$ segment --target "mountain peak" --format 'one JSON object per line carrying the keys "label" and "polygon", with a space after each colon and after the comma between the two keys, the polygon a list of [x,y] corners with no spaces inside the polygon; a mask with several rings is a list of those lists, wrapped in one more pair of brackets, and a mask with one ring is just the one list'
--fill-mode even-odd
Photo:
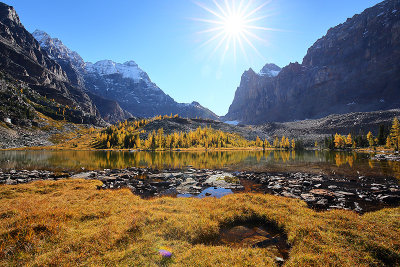
{"label": "mountain peak", "polygon": [[126,62],[125,61],[124,65],[132,67],[138,67],[138,65],[135,61],[131,60]]}
{"label": "mountain peak", "polygon": [[260,71],[259,73],[261,76],[265,76],[274,77],[278,75],[280,73],[281,69],[280,67],[275,64],[271,63],[267,63]]}
{"label": "mountain peak", "polygon": [[49,53],[49,56],[53,58],[63,59],[69,61],[71,64],[73,66],[80,69],[85,65],[83,60],[77,52],[73,51],[63,44],[61,40],[57,38],[53,38],[47,33],[41,30],[36,29],[32,34],[32,35],[39,43],[41,47],[46,49]]}
{"label": "mountain peak", "polygon": [[125,78],[130,78],[137,82],[143,79],[151,83],[151,82],[147,75],[144,71],[139,68],[135,61],[128,61],[122,64],[121,63],[117,63],[111,60],[102,60],[94,63],[87,62],[85,67],[88,73],[96,73],[103,76],[105,75],[120,74]]}
{"label": "mountain peak", "polygon": [[0,16],[2,23],[4,20],[8,20],[12,21],[18,25],[21,25],[20,19],[15,10],[13,7],[1,2],[0,3]]}
{"label": "mountain peak", "polygon": [[51,36],[45,32],[41,30],[37,29],[32,33],[32,34],[37,41],[41,44],[50,39],[51,39]]}

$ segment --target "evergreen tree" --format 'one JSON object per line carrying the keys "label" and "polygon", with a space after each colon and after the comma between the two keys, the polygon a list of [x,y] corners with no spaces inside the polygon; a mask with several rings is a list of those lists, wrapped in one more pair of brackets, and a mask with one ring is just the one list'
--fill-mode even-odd
{"label": "evergreen tree", "polygon": [[154,130],[151,136],[151,143],[150,148],[151,150],[155,150],[157,146],[156,145],[156,135]]}
{"label": "evergreen tree", "polygon": [[385,145],[386,141],[386,130],[384,125],[380,125],[379,127],[378,136],[377,135],[378,141],[378,145]]}
{"label": "evergreen tree", "polygon": [[387,136],[385,147],[387,148],[391,148],[392,146],[392,144],[390,136]]}
{"label": "evergreen tree", "polygon": [[399,144],[400,130],[400,125],[399,120],[395,117],[393,121],[392,127],[390,132],[390,136],[392,145],[395,150],[399,150],[400,142]]}
{"label": "evergreen tree", "polygon": [[261,146],[262,142],[261,140],[258,135],[256,138],[256,145],[257,147],[261,147],[262,145]]}
{"label": "evergreen tree", "polygon": [[349,133],[346,138],[346,144],[347,146],[351,146],[353,142],[351,134]]}
{"label": "evergreen tree", "polygon": [[136,134],[134,140],[135,147],[138,149],[140,149],[141,145],[140,135],[138,134]]}
{"label": "evergreen tree", "polygon": [[279,139],[280,138],[276,137],[273,143],[273,147],[275,148],[279,148],[280,143],[279,145]]}
{"label": "evergreen tree", "polygon": [[374,146],[374,138],[370,130],[367,135],[367,139],[369,143],[369,146],[372,147]]}

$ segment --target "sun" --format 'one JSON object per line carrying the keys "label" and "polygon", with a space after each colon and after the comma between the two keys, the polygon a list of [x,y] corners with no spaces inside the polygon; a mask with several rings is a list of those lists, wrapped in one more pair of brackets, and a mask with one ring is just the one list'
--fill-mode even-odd
{"label": "sun", "polygon": [[229,50],[232,50],[235,59],[236,61],[237,51],[241,50],[242,54],[247,58],[247,48],[250,47],[258,56],[263,57],[256,47],[255,42],[266,42],[259,33],[263,31],[274,30],[277,29],[268,28],[263,25],[260,25],[263,20],[269,16],[264,7],[271,2],[267,1],[247,0],[212,0],[211,6],[198,2],[194,3],[207,12],[207,17],[194,19],[207,25],[206,29],[199,32],[201,34],[208,34],[208,39],[201,45],[204,46],[211,44],[215,44],[212,54],[221,49],[223,51],[222,56],[224,57]]}
{"label": "sun", "polygon": [[228,34],[234,36],[240,36],[240,34],[242,34],[245,28],[245,22],[243,18],[238,14],[233,14],[228,17],[224,19],[224,31]]}

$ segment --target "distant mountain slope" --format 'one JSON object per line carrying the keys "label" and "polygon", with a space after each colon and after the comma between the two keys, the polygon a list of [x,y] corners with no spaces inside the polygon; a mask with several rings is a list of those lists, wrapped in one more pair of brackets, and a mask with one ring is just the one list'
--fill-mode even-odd
{"label": "distant mountain slope", "polygon": [[102,118],[109,123],[113,123],[131,118],[133,115],[121,108],[117,101],[99,96],[87,90],[85,86],[84,76],[86,64],[77,52],[72,51],[67,47],[57,38],[52,38],[46,33],[42,31],[36,30],[32,34],[39,43],[42,49],[46,51],[48,55],[60,65],[65,72],[70,82],[84,91],[89,95],[91,99],[98,109]]}
{"label": "distant mountain slope", "polygon": [[395,109],[391,110],[366,112],[358,112],[343,114],[334,114],[318,119],[294,121],[292,122],[273,122],[252,127],[255,129],[262,132],[270,138],[274,136],[280,136],[284,135],[290,138],[303,139],[307,145],[312,146],[315,141],[321,141],[324,137],[332,135],[336,133],[346,135],[350,133],[355,134],[361,134],[366,135],[370,131],[377,137],[379,125],[383,125],[390,129],[393,120],[395,117],[400,118],[400,109]]}
{"label": "distant mountain slope", "polygon": [[[38,43],[28,31],[26,31],[13,7],[0,2],[0,72],[3,72],[2,78],[6,79],[1,91],[2,96],[10,96],[15,95],[16,90],[19,94],[18,98],[20,104],[33,108],[53,117],[60,118],[79,123],[104,124],[99,115],[98,111],[88,95],[79,88],[70,83],[66,74],[60,65],[50,58],[41,49]],[[6,101],[2,103],[2,117],[7,116],[14,117],[17,122],[21,113],[13,107],[16,103]]]}
{"label": "distant mountain slope", "polygon": [[95,63],[85,62],[77,53],[72,51],[67,47],[57,38],[52,38],[46,33],[42,31],[36,30],[33,34],[39,42],[44,50],[61,65],[65,68],[70,80],[85,87],[88,91],[105,99],[115,100],[122,108],[136,116],[141,117],[151,117],[157,115],[174,114],[178,114],[184,117],[200,117],[205,118],[218,119],[218,116],[206,108],[202,107],[199,103],[184,104],[178,103],[168,95],[164,93],[134,61],[129,61],[122,64],[114,62],[110,60],[103,60]]}
{"label": "distant mountain slope", "polygon": [[261,124],[265,122],[282,121],[289,121],[324,117],[330,114],[400,108],[400,0],[387,0],[349,19],[344,23],[332,28],[308,50],[302,64],[292,63],[282,69],[276,77],[266,77],[251,70],[243,74],[241,83],[236,92],[235,97],[224,120],[235,120],[244,123],[254,123]]}
{"label": "distant mountain slope", "polygon": [[146,137],[147,134],[162,128],[166,134],[170,134],[174,132],[187,132],[195,130],[199,127],[209,127],[226,132],[236,133],[250,140],[255,140],[258,135],[262,139],[266,138],[271,142],[277,137],[287,136],[291,139],[302,140],[309,146],[314,146],[315,141],[320,141],[327,137],[338,133],[344,135],[351,133],[355,135],[361,134],[366,135],[370,130],[377,137],[379,125],[383,125],[389,128],[394,118],[396,117],[400,118],[400,109],[393,109],[395,110],[367,112],[359,112],[343,114],[334,114],[323,118],[310,120],[304,120],[292,122],[276,122],[266,123],[262,125],[251,125],[253,126],[239,125],[235,126],[224,123],[211,120],[175,118],[154,121],[150,123],[143,128],[146,132],[142,137]]}

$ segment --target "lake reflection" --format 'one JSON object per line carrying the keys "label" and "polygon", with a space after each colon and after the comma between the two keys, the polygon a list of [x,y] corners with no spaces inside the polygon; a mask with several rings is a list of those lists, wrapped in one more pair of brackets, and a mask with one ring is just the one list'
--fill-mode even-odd
{"label": "lake reflection", "polygon": [[190,165],[196,168],[240,170],[267,171],[309,172],[342,175],[362,175],[391,176],[400,178],[400,162],[385,162],[373,161],[370,154],[362,153],[321,151],[231,151],[195,152],[131,152],[93,151],[0,151],[0,169],[7,169],[13,168],[20,169],[77,170],[83,168],[91,170],[98,169],[106,169],[136,167],[167,168],[183,168]]}

